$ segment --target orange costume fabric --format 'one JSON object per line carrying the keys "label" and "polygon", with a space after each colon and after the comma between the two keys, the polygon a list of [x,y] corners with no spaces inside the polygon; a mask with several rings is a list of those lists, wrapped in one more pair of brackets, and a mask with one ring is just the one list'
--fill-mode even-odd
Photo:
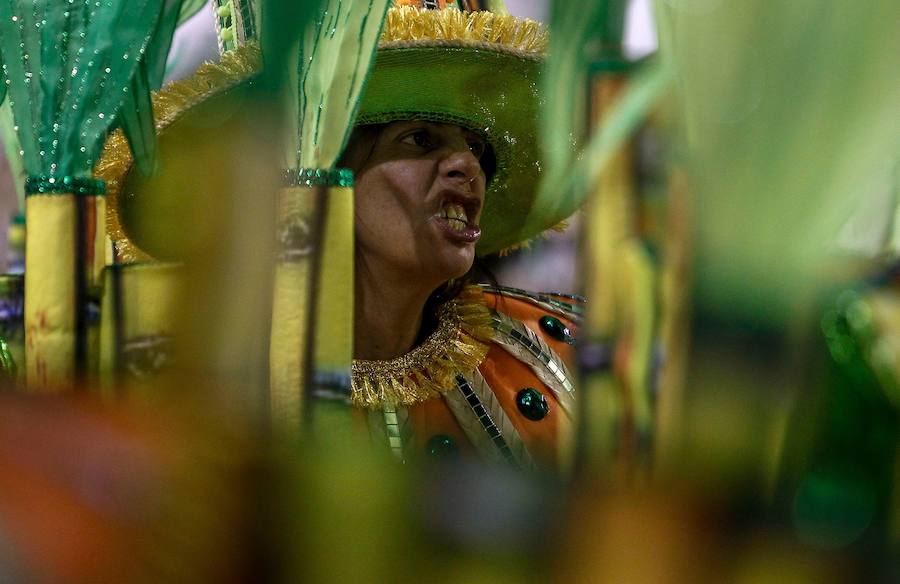
{"label": "orange costume fabric", "polygon": [[[575,370],[574,337],[583,299],[555,294],[533,294],[521,290],[484,288],[484,302],[494,317],[494,337],[488,344],[487,353],[474,374],[476,379],[480,375],[491,392],[480,399],[482,411],[469,400],[460,405],[459,392],[466,396],[465,388],[451,388],[440,396],[408,406],[406,412],[411,433],[404,451],[416,456],[458,456],[464,458],[492,459],[492,449],[505,443],[512,455],[501,456],[516,466],[552,471],[564,470],[574,423],[572,405],[574,385],[563,387],[558,379],[574,380],[569,372]],[[554,366],[543,361],[562,365],[556,378],[550,376]],[[511,327],[519,327],[520,334],[504,334]],[[501,434],[499,441],[490,428],[491,422]],[[465,405],[475,408],[476,416],[472,417]],[[543,399],[524,401],[523,397],[538,397]],[[493,412],[487,404],[496,399]],[[489,416],[478,416],[477,412],[486,412]],[[467,417],[470,428],[466,432]]]}

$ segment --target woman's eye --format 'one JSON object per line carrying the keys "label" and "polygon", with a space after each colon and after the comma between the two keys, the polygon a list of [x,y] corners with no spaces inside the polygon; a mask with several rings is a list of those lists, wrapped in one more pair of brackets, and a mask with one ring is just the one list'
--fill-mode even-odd
{"label": "woman's eye", "polygon": [[484,153],[486,148],[484,142],[477,140],[473,140],[468,142],[469,149],[475,157],[476,159],[480,159]]}
{"label": "woman's eye", "polygon": [[432,146],[432,141],[427,131],[423,130],[419,130],[406,135],[401,141],[402,142],[410,145],[414,145],[421,148],[428,148]]}

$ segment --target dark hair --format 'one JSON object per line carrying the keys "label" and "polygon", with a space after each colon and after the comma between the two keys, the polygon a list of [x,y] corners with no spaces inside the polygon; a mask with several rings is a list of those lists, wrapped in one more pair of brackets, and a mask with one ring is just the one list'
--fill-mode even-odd
{"label": "dark hair", "polygon": [[356,174],[367,163],[372,156],[378,137],[387,125],[385,122],[381,124],[375,124],[361,125],[354,127],[343,152],[337,162],[337,167],[348,168]]}

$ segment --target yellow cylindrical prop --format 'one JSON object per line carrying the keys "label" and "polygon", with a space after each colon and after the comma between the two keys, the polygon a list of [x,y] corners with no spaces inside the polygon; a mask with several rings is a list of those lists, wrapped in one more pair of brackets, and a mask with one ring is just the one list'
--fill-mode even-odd
{"label": "yellow cylindrical prop", "polygon": [[74,251],[77,243],[76,230],[77,200],[74,194],[50,194],[26,197],[25,326],[26,348],[26,384],[31,391],[48,391],[64,389],[74,381],[75,353],[76,255]]}
{"label": "yellow cylindrical prop", "polygon": [[[651,401],[651,361],[656,328],[655,290],[657,285],[655,269],[641,242],[637,229],[636,187],[632,143],[627,143],[613,155],[586,206],[583,242],[584,252],[585,293],[591,300],[586,312],[586,328],[591,341],[607,347],[611,352],[607,366],[584,375],[586,395],[594,396],[595,403],[585,403],[585,421],[582,425],[585,458],[594,462],[596,472],[611,465],[627,477],[641,468],[647,455],[646,444],[652,430],[653,416]],[[592,82],[591,112],[594,123],[601,123],[609,110],[621,96],[627,80],[622,74],[606,72]],[[607,428],[617,428],[617,434],[610,433]]]}
{"label": "yellow cylindrical prop", "polygon": [[[273,422],[289,432],[300,427],[311,405],[303,400],[310,395],[337,398],[349,387],[353,332],[353,187],[313,185],[285,188],[280,193],[279,234],[280,246],[275,275],[270,354],[270,400]],[[316,408],[321,415],[331,408]]]}
{"label": "yellow cylindrical prop", "polygon": [[101,196],[87,193],[29,193],[26,199],[25,307],[25,378],[28,389],[36,392],[59,391],[70,388],[75,382],[77,375],[88,373],[95,354],[90,347],[91,330],[100,307],[90,306],[97,298],[98,271],[102,265],[102,250],[97,248],[98,227],[104,224],[105,205]]}
{"label": "yellow cylindrical prop", "polygon": [[149,392],[159,391],[152,381],[171,364],[171,343],[176,326],[178,301],[181,295],[183,279],[181,265],[173,263],[150,262],[144,263],[109,266],[106,270],[100,332],[100,351],[101,393],[112,396],[117,381],[131,389],[147,387]]}

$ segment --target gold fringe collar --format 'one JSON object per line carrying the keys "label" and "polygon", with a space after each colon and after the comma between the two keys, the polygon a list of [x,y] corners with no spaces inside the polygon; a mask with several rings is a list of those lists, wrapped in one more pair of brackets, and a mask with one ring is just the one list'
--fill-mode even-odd
{"label": "gold fringe collar", "polygon": [[479,366],[486,356],[493,333],[490,312],[485,303],[482,292],[477,286],[467,286],[457,298],[441,306],[438,315],[439,322],[437,328],[422,344],[403,356],[385,361],[354,360],[352,367],[352,386],[351,401],[355,406],[375,409],[385,404],[407,406],[436,397],[454,387],[454,379],[457,374],[470,372]]}

